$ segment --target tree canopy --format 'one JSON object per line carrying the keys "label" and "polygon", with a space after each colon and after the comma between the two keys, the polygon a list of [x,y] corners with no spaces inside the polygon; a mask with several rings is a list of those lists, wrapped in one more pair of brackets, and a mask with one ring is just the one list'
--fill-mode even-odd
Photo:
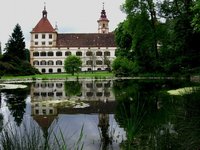
{"label": "tree canopy", "polygon": [[13,32],[8,41],[6,44],[5,51],[6,49],[6,54],[8,55],[17,57],[22,60],[26,60],[25,44],[23,34],[21,28],[22,27],[18,24],[17,23],[13,31]]}
{"label": "tree canopy", "polygon": [[[125,0],[125,3],[123,5],[123,10],[127,15],[127,19],[120,23],[115,31],[115,39],[117,46],[116,57],[124,57],[133,62],[136,67],[132,67],[133,70],[129,70],[133,76],[139,73],[152,73],[161,72],[166,74],[170,74],[176,72],[180,73],[184,73],[193,70],[198,70],[198,66],[200,62],[200,52],[198,49],[198,42],[200,38],[200,24],[199,17],[200,4],[198,1],[188,0],[167,0],[161,1],[145,0],[141,1],[137,0]],[[125,59],[121,59],[121,63],[124,64],[122,61],[128,61]],[[124,74],[129,74],[125,72]],[[117,71],[114,69],[116,73]]]}
{"label": "tree canopy", "polygon": [[25,49],[25,44],[23,34],[21,28],[19,24],[17,24],[14,29],[13,32],[8,41],[6,44],[5,51],[1,57],[0,55],[0,77],[4,75],[4,74],[11,75],[30,75],[37,74],[40,72],[29,64],[29,50],[27,49]]}
{"label": "tree canopy", "polygon": [[82,66],[82,62],[80,58],[81,57],[73,56],[75,55],[72,55],[68,56],[65,60],[64,64],[64,68],[67,73],[72,73],[70,74],[74,75],[74,73],[78,73],[80,70],[81,64]]}

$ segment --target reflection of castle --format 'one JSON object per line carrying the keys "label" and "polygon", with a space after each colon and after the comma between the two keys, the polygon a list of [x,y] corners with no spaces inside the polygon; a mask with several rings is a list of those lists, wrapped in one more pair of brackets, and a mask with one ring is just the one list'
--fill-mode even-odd
{"label": "reflection of castle", "polygon": [[[79,82],[81,86],[81,93],[77,94],[79,95],[70,96],[70,99],[72,99],[84,101],[109,101],[114,101],[115,99],[111,89],[112,87],[112,82],[109,80],[105,80],[107,81],[81,81]],[[32,85],[31,92],[32,101],[37,102],[38,100],[38,102],[42,100],[62,100],[69,99],[69,97],[65,91],[65,86],[64,82],[59,81],[55,82],[44,82],[40,81],[42,82],[36,82]]]}

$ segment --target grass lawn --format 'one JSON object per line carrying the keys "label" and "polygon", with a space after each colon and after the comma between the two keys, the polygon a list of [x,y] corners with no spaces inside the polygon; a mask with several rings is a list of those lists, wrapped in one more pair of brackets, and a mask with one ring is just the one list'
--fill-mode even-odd
{"label": "grass lawn", "polygon": [[78,78],[76,77],[83,78],[110,78],[114,77],[113,73],[105,72],[93,72],[95,73],[89,72],[81,72],[83,73],[76,74],[73,76],[70,74],[64,74],[66,73],[58,74],[44,74],[38,75],[22,76],[3,76],[1,79],[28,79],[59,79],[74,78]]}

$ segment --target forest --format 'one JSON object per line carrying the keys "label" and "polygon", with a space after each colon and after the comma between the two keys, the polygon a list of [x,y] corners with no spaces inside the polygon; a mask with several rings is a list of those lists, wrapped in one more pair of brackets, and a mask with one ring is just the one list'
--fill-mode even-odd
{"label": "forest", "polygon": [[194,0],[166,0],[162,1],[144,0],[125,0],[122,9],[127,15],[126,19],[120,23],[115,31],[115,38],[117,46],[116,55],[117,57],[112,65],[114,73],[118,76],[138,76],[142,74],[147,74],[152,75],[152,74],[172,76],[175,75],[184,75],[188,76],[192,74],[198,74],[200,70],[199,63],[200,65],[200,52],[199,48],[200,34],[200,1]]}

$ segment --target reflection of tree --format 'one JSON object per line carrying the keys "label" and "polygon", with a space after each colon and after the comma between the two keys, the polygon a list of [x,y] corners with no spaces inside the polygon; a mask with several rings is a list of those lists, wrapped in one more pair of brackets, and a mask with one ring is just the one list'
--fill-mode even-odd
{"label": "reflection of tree", "polygon": [[79,95],[81,92],[81,83],[80,85],[79,81],[65,81],[64,85],[65,87],[64,86],[65,92],[65,93],[70,99],[71,97],[72,96]]}
{"label": "reflection of tree", "polygon": [[[0,133],[2,131],[3,125],[3,114],[0,113]],[[0,109],[1,107],[1,103],[2,99],[1,92],[0,94]]]}
{"label": "reflection of tree", "polygon": [[101,141],[103,145],[102,146],[102,150],[107,150],[109,145],[112,141],[111,137],[109,137],[109,114],[99,114],[99,122],[98,127],[99,127],[101,131],[101,136],[100,134],[101,138]]}
{"label": "reflection of tree", "polygon": [[8,90],[4,90],[6,98],[7,105],[11,113],[12,114],[17,125],[20,126],[21,123],[23,119],[23,116],[25,112],[26,105],[26,101],[25,101],[27,97],[30,93],[30,89],[28,88],[24,89]]}
{"label": "reflection of tree", "polygon": [[177,134],[174,128],[174,124],[173,124],[175,120],[174,115],[169,115],[174,114],[175,110],[173,102],[168,95],[163,93],[159,92],[162,87],[164,87],[165,83],[153,82],[146,82],[136,81],[126,80],[128,81],[118,82],[119,81],[114,82],[114,92],[118,103],[116,113],[116,119],[126,132],[126,140],[121,145],[122,148],[127,149],[161,149],[178,148],[178,143],[176,143]]}

